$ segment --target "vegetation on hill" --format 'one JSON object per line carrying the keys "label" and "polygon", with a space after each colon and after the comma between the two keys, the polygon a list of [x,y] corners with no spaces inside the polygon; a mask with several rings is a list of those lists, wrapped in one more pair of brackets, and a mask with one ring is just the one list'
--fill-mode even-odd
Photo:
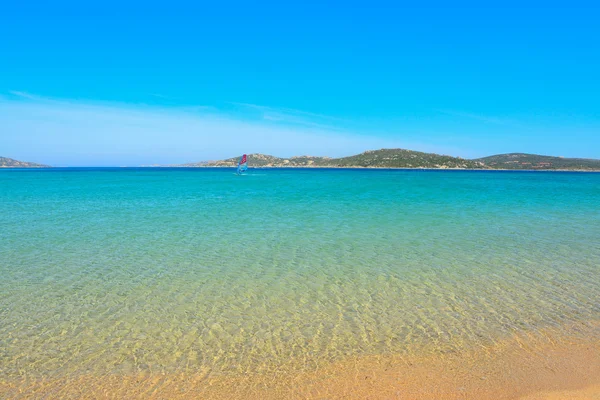
{"label": "vegetation on hill", "polygon": [[490,168],[497,169],[525,169],[529,170],[533,169],[554,170],[600,170],[600,160],[592,159],[570,158],[548,156],[520,153],[510,153],[508,154],[503,154],[486,157],[475,160],[483,163]]}
{"label": "vegetation on hill", "polygon": [[[283,167],[287,166],[294,167],[324,166],[326,161],[331,159],[324,157],[318,157],[306,156],[292,157],[288,159],[262,154],[249,154],[247,157],[248,165],[254,167]],[[240,157],[235,157],[217,161],[208,161],[197,163],[184,164],[183,166],[195,167],[196,166],[236,166]]]}
{"label": "vegetation on hill", "polygon": [[[306,156],[299,156],[288,158],[282,158],[260,154],[248,154],[248,165],[254,167],[367,167],[390,168],[468,168],[478,169],[485,168],[484,163],[449,156],[399,149],[380,149],[366,152],[353,156],[337,158]],[[238,157],[224,160],[187,164],[182,166],[237,166]]]}
{"label": "vegetation on hill", "polygon": [[485,167],[482,163],[451,156],[400,149],[380,149],[382,150],[367,151],[357,155],[331,160],[332,165],[340,167],[353,167],[351,166],[366,167],[401,168],[457,168],[480,169]]}
{"label": "vegetation on hill", "polygon": [[48,168],[49,166],[41,164],[34,163],[15,160],[10,158],[2,157],[0,157],[0,168]]}

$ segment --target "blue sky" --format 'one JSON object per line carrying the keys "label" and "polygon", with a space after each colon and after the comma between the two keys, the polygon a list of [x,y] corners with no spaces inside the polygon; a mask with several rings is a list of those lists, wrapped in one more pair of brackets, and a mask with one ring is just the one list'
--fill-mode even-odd
{"label": "blue sky", "polygon": [[302,154],[341,156],[382,147],[399,147],[470,157],[507,152],[529,152],[565,156],[600,158],[600,23],[600,8],[592,3],[569,2],[569,7],[554,7],[549,3],[502,3],[504,7],[477,7],[467,3],[428,2],[421,8],[394,2],[163,2],[42,2],[1,2],[0,18],[0,155],[55,165],[130,165],[185,162],[228,157],[244,152],[260,152],[283,156]]}

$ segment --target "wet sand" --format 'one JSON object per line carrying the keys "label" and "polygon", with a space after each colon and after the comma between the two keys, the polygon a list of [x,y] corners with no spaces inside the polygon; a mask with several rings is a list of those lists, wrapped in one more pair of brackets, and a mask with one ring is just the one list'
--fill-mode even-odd
{"label": "wet sand", "polygon": [[516,336],[507,340],[459,354],[441,354],[424,357],[385,355],[357,357],[321,366],[316,369],[301,372],[291,367],[282,368],[269,373],[213,376],[209,371],[188,371],[174,374],[154,373],[142,373],[133,375],[73,376],[55,379],[16,380],[0,382],[0,398],[23,399],[51,398],[70,399],[318,399],[466,399],[496,400],[511,399],[536,400],[579,399],[600,399],[600,344],[597,325],[589,334],[565,337],[547,333]]}

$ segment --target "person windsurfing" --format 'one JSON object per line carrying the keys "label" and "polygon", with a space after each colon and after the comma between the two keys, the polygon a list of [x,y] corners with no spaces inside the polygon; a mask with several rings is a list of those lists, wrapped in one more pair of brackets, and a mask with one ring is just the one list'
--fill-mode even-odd
{"label": "person windsurfing", "polygon": [[236,174],[239,175],[240,175],[247,170],[247,155],[245,154],[243,154],[238,163]]}

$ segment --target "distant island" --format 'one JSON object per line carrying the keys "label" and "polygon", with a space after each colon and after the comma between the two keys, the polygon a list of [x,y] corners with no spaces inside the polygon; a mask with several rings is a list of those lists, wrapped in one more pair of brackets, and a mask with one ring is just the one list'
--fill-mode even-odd
{"label": "distant island", "polygon": [[[503,170],[549,170],[600,171],[600,159],[569,158],[520,153],[503,154],[474,159],[465,159],[458,157],[401,149],[381,149],[368,151],[355,155],[346,157],[336,158],[313,156],[296,156],[288,158],[283,158],[262,154],[248,154],[248,163],[249,167],[297,167],[344,168],[389,168],[446,169]],[[150,165],[147,167],[235,167],[240,156],[223,160],[198,162],[174,165]],[[31,162],[20,161],[0,156],[0,168],[51,168],[50,166]]]}
{"label": "distant island", "polygon": [[481,158],[476,160],[481,162],[490,168],[497,169],[507,169],[516,170],[531,169],[554,170],[585,170],[596,171],[600,170],[600,160],[596,159],[570,158],[559,157],[519,153],[509,153]]}
{"label": "distant island", "polygon": [[29,162],[15,160],[10,158],[0,157],[0,168],[50,168],[50,166],[46,165]]}
{"label": "distant island", "polygon": [[[513,153],[497,155],[475,159],[469,159],[402,149],[383,149],[366,151],[360,154],[341,158],[337,158],[310,156],[299,156],[284,158],[261,154],[248,154],[248,163],[250,167],[311,167],[334,168],[411,168],[434,169],[476,169],[487,170],[491,169],[526,170],[565,170],[600,171],[600,160],[594,159],[568,158],[519,153]],[[237,165],[238,157],[223,160],[181,164],[176,167],[232,167]]]}

